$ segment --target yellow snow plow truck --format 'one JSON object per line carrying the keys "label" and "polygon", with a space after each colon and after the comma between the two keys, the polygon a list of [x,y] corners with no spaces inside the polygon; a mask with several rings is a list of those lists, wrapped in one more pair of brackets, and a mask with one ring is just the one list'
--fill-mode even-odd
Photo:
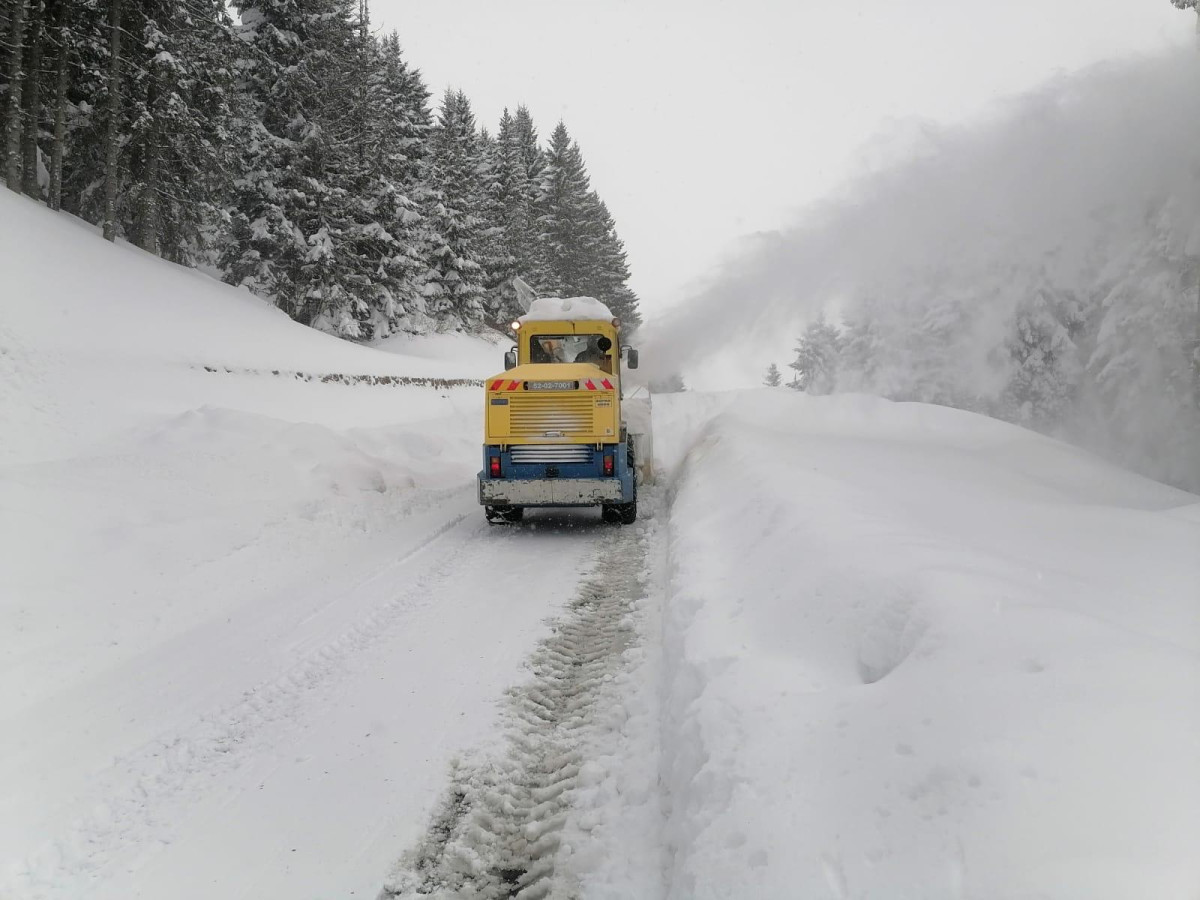
{"label": "yellow snow plow truck", "polygon": [[486,380],[483,468],[478,477],[479,500],[490,523],[516,523],[529,507],[601,506],[604,521],[631,525],[637,517],[636,439],[622,417],[621,367],[637,368],[638,352],[621,344],[619,320],[599,300],[584,298],[540,298],[532,302],[527,313],[510,325],[517,345],[505,355],[505,372]]}

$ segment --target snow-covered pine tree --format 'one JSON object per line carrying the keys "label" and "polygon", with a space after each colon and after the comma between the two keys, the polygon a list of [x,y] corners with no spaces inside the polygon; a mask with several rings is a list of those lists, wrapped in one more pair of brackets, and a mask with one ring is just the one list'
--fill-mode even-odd
{"label": "snow-covered pine tree", "polygon": [[898,284],[888,299],[886,320],[881,320],[889,344],[886,367],[880,366],[877,376],[892,399],[919,401],[979,411],[984,407],[976,392],[976,379],[967,377],[979,365],[979,358],[996,348],[991,341],[982,342],[976,337],[978,318],[988,311],[996,286],[981,283],[964,286],[941,269],[922,273],[907,284]]}
{"label": "snow-covered pine tree", "polygon": [[58,59],[57,29],[63,17],[60,3],[55,0],[4,0],[0,5],[0,98],[0,144],[3,148],[3,177],[10,188],[38,198],[44,195],[46,187],[46,167],[39,149],[46,109],[46,89],[53,91]]}
{"label": "snow-covered pine tree", "polygon": [[595,251],[598,238],[592,213],[594,207],[589,180],[579,148],[571,139],[564,123],[560,121],[552,134],[540,180],[538,195],[535,207],[539,234],[540,254],[544,267],[538,278],[537,287],[544,293],[565,296],[578,295],[588,273],[589,259]]}
{"label": "snow-covered pine tree", "polygon": [[120,184],[123,173],[120,164],[123,102],[122,85],[122,36],[124,29],[122,14],[125,0],[108,0],[109,11],[108,22],[108,32],[109,36],[107,77],[105,81],[106,96],[104,105],[105,113],[104,150],[103,212],[102,219],[103,235],[106,240],[115,241],[118,227],[117,206]]}
{"label": "snow-covered pine tree", "polygon": [[837,390],[842,391],[863,392],[885,394],[877,378],[879,368],[887,351],[878,320],[877,301],[872,293],[858,298],[843,316],[845,322],[838,359]]}
{"label": "snow-covered pine tree", "polygon": [[1122,275],[1102,301],[1102,315],[1088,366],[1098,397],[1099,415],[1107,422],[1102,439],[1111,454],[1135,466],[1146,467],[1148,463],[1158,477],[1195,489],[1200,487],[1200,469],[1196,448],[1200,447],[1200,414],[1194,395],[1192,341],[1197,325],[1196,292],[1196,260],[1185,252],[1186,235],[1195,229],[1188,207],[1174,200],[1160,206],[1142,243],[1121,263]]}
{"label": "snow-covered pine tree", "polygon": [[483,302],[486,320],[497,324],[516,314],[513,279],[516,274],[515,262],[506,233],[507,228],[504,189],[501,180],[501,151],[498,137],[493,139],[486,128],[480,131],[477,144],[477,167],[479,194],[474,204],[481,226],[477,249],[477,258],[482,268]]}
{"label": "snow-covered pine tree", "polygon": [[1015,308],[1011,335],[1005,345],[1010,359],[1011,375],[1001,397],[1004,418],[1045,431],[1051,431],[1069,415],[1081,377],[1083,362],[1073,336],[1082,324],[1079,303],[1070,294],[1059,294],[1044,278]]}
{"label": "snow-covered pine tree", "polygon": [[626,285],[630,275],[624,243],[617,234],[615,223],[605,203],[593,191],[591,214],[594,218],[593,227],[596,233],[595,247],[590,269],[582,293],[600,298],[622,322],[624,327],[631,330],[642,324],[638,296]]}
{"label": "snow-covered pine tree", "polygon": [[243,74],[243,91],[248,103],[247,125],[253,136],[239,162],[230,227],[230,238],[221,262],[226,280],[273,299],[276,304],[293,315],[297,310],[297,277],[306,247],[305,235],[291,218],[295,189],[283,183],[296,152],[287,132],[289,121],[302,117],[303,99],[285,72],[299,65],[304,24],[303,10],[296,2],[280,8],[264,0],[246,0],[237,6],[241,21],[239,34],[247,49],[240,64]]}
{"label": "snow-covered pine tree", "polygon": [[49,28],[49,10],[45,0],[30,0],[27,18],[25,63],[24,67],[25,87],[22,98],[23,114],[21,145],[21,189],[26,194],[40,199],[42,195],[38,141],[41,135],[41,122],[43,110],[41,86],[45,76],[43,59],[48,40]]}
{"label": "snow-covered pine tree", "polygon": [[244,66],[246,91],[253,111],[254,138],[239,167],[230,246],[222,258],[227,280],[268,295],[296,320],[348,337],[359,337],[370,314],[366,301],[352,290],[356,265],[344,233],[352,216],[347,197],[358,133],[345,131],[345,109],[353,104],[361,39],[348,0],[241,0],[242,37],[246,47]]}
{"label": "snow-covered pine tree", "polygon": [[837,327],[826,322],[823,314],[807,326],[796,347],[796,359],[788,365],[798,374],[790,386],[811,394],[827,394],[832,392],[836,385],[838,357],[840,349],[841,336]]}
{"label": "snow-covered pine tree", "polygon": [[62,36],[68,27],[76,27],[94,10],[95,0],[0,0],[0,178],[12,189],[40,199],[48,195],[49,159],[43,148],[49,145],[61,73],[65,74]]}
{"label": "snow-covered pine tree", "polygon": [[605,303],[630,329],[640,322],[637,297],[626,285],[629,274],[625,251],[607,207],[591,187],[581,152],[561,121],[553,133],[545,158],[535,210],[539,232],[539,246],[542,266],[538,284],[545,293],[593,296]]}
{"label": "snow-covered pine tree", "polygon": [[47,203],[51,209],[60,209],[62,204],[63,164],[68,122],[68,93],[71,81],[75,42],[71,26],[71,5],[69,0],[49,0],[47,6],[54,60],[52,99],[47,119],[53,122],[48,168]]}
{"label": "snow-covered pine tree", "polygon": [[[109,6],[99,10],[97,0],[4,0],[0,5],[0,130],[4,176],[14,190],[21,190],[33,197],[46,197],[53,207],[59,207],[62,193],[62,162],[71,107],[68,91],[77,56],[74,48],[88,44],[103,50],[93,59],[91,89],[84,106],[95,107],[106,72],[111,33],[101,38],[99,31],[101,21],[107,21]],[[94,180],[102,176],[95,167],[88,176]]]}
{"label": "snow-covered pine tree", "polygon": [[371,309],[363,289],[362,266],[354,239],[356,220],[361,220],[360,197],[356,192],[362,182],[366,111],[362,108],[366,61],[365,33],[356,16],[363,8],[358,0],[310,0],[309,23],[310,42],[299,70],[299,83],[310,90],[307,122],[291,124],[292,138],[299,150],[298,186],[308,196],[308,203],[297,208],[293,220],[299,222],[307,240],[307,250],[301,270],[301,289],[296,318],[301,322],[342,337],[358,339],[370,336],[363,326],[371,319]]}
{"label": "snow-covered pine tree", "polygon": [[[142,35],[142,8],[123,0],[47,0],[40,6],[46,19],[45,54],[54,56],[53,69],[43,63],[41,75],[45,83],[37,92],[41,109],[37,115],[36,145],[23,155],[35,171],[38,183],[47,178],[48,202],[104,227],[106,238],[127,234],[130,189],[133,185],[128,136],[134,125],[134,106],[129,97],[129,81],[138,71],[140,49],[135,35]],[[50,144],[48,173],[43,145]],[[47,136],[42,127],[52,121],[54,130]]]}
{"label": "snow-covered pine tree", "polygon": [[491,183],[498,219],[500,252],[493,261],[490,273],[492,302],[501,320],[521,314],[514,280],[518,276],[530,283],[534,280],[535,262],[535,233],[533,228],[532,203],[528,172],[515,120],[506,107],[501,119],[493,153]]}
{"label": "snow-covered pine tree", "polygon": [[4,168],[7,187],[15,191],[20,190],[21,183],[22,104],[22,95],[26,80],[24,60],[27,8],[31,0],[7,0],[5,7],[6,28],[4,32],[7,53],[5,63],[4,139]]}
{"label": "snow-covered pine tree", "polygon": [[781,385],[782,381],[782,377],[777,365],[771,362],[766,372],[764,379],[764,385],[770,387],[777,387]]}
{"label": "snow-covered pine tree", "polygon": [[181,263],[213,262],[215,232],[223,226],[224,208],[229,201],[239,140],[246,134],[236,128],[240,119],[235,84],[236,44],[224,0],[144,0],[125,29],[139,29],[141,37],[128,52],[130,74],[127,91],[130,124],[124,148],[130,175],[120,212],[124,230],[145,249]]}
{"label": "snow-covered pine tree", "polygon": [[422,292],[424,268],[420,250],[426,242],[423,219],[418,209],[422,190],[419,175],[430,123],[426,90],[403,59],[397,34],[393,33],[377,43],[372,39],[367,48],[364,134],[360,172],[351,204],[352,214],[346,237],[352,248],[360,294],[369,307],[369,321],[363,323],[361,337],[380,337],[399,330],[420,328],[424,322],[425,302]]}
{"label": "snow-covered pine tree", "polygon": [[539,189],[542,170],[545,166],[545,154],[540,145],[538,133],[530,112],[526,106],[520,104],[513,116],[512,125],[513,139],[517,146],[517,151],[525,172],[525,181],[528,186],[530,203],[535,200]]}
{"label": "snow-covered pine tree", "polygon": [[[106,32],[108,13],[98,2],[75,2],[71,0],[55,0],[66,5],[68,10],[54,12],[61,26],[56,31],[55,44],[65,42],[69,50],[66,78],[68,83],[55,110],[55,136],[52,140],[51,180],[60,165],[57,201],[60,207],[93,223],[101,223],[103,215],[102,185],[105,165],[105,130],[108,59],[110,40]],[[52,189],[50,202],[56,200]]]}
{"label": "snow-covered pine tree", "polygon": [[431,194],[426,208],[431,242],[426,252],[427,270],[424,288],[428,311],[446,328],[462,325],[475,328],[485,320],[483,280],[484,274],[478,259],[478,243],[485,223],[473,210],[481,192],[478,168],[478,138],[469,101],[462,92],[447,90],[440,108],[437,123],[432,131],[429,176]]}
{"label": "snow-covered pine tree", "polygon": [[[524,105],[519,105],[513,116],[511,137],[517,161],[523,172],[514,176],[518,183],[523,183],[524,196],[520,214],[528,220],[514,250],[516,269],[524,280],[544,296],[551,292],[540,282],[547,272],[540,235],[537,204],[541,188],[541,178],[545,165],[545,152],[540,146],[538,133],[530,112]],[[512,222],[512,203],[522,203],[515,196],[509,205],[509,217]]]}

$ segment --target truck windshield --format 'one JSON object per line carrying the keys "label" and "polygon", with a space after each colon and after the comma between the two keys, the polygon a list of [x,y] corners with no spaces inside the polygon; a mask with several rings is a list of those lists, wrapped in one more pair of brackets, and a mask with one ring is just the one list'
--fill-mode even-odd
{"label": "truck windshield", "polygon": [[601,350],[597,344],[602,336],[598,334],[568,334],[564,335],[546,334],[539,334],[530,336],[530,363],[593,363],[607,370],[611,363],[609,355]]}

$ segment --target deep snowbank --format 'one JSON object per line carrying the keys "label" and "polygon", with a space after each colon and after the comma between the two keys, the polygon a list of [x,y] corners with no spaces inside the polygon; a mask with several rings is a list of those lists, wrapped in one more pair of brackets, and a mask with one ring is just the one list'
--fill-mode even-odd
{"label": "deep snowbank", "polygon": [[[386,353],[345,342],[300,325],[247,291],[233,289],[199,272],[167,263],[124,243],[111,245],[97,238],[96,230],[72,216],[53,213],[25,198],[6,192],[0,195],[0,271],[5,279],[0,318],[0,417],[8,426],[0,440],[0,462],[70,454],[81,446],[150,421],[207,404],[341,427],[415,420],[445,413],[440,396],[427,391],[393,393],[394,403],[375,403],[376,393],[297,383],[290,373],[412,376],[432,378],[481,378],[498,368],[502,351],[483,341],[458,335],[390,339]],[[262,374],[254,390],[246,390],[242,369]]]}
{"label": "deep snowbank", "polygon": [[656,446],[671,483],[670,591],[664,624],[667,722],[663,734],[671,897],[1004,898],[1187,898],[1200,888],[1200,618],[1200,535],[1196,497],[1117,470],[1079,451],[996,421],[948,409],[852,396],[813,399],[784,390],[719,395],[679,394],[655,399]]}

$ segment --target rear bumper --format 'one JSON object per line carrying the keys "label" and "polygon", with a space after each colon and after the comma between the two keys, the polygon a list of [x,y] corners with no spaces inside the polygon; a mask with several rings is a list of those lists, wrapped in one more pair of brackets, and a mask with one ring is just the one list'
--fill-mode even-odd
{"label": "rear bumper", "polygon": [[481,504],[491,505],[538,506],[594,506],[602,503],[621,502],[623,497],[623,482],[617,478],[591,479],[562,478],[544,479],[490,479],[480,478],[479,483],[479,499]]}

